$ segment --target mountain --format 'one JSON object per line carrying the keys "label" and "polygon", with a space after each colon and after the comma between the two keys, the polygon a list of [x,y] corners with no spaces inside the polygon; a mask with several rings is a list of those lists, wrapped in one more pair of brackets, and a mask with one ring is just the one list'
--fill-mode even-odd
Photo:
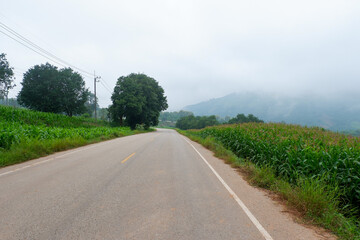
{"label": "mountain", "polygon": [[319,126],[330,130],[337,131],[360,129],[360,97],[356,95],[342,94],[338,94],[335,96],[327,96],[323,97],[314,95],[298,96],[289,96],[265,93],[244,92],[246,93],[235,93],[219,98],[213,99],[192,105],[186,106],[184,110],[193,112],[196,115],[202,116],[205,115],[216,115],[222,117],[228,116],[233,117],[239,113],[252,114],[267,122],[284,122],[294,124],[298,124],[306,126]]}

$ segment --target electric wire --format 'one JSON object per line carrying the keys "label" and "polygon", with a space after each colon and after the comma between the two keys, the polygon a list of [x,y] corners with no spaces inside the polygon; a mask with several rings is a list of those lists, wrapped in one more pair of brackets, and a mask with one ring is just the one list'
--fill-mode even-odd
{"label": "electric wire", "polygon": [[[45,40],[36,35],[32,32],[29,30],[28,26],[21,25],[13,19],[7,16],[5,16],[0,10],[0,17],[1,17],[6,20],[5,22],[9,22],[10,23],[14,26],[16,26],[17,27],[12,29],[20,29],[24,32],[27,32],[33,38],[27,38],[30,39],[34,39],[40,42],[46,46],[45,50],[46,49],[53,49],[55,48],[54,45],[49,44],[49,42],[43,41]],[[20,32],[22,31],[18,31],[16,32]],[[2,21],[4,23],[5,25],[4,21]],[[22,35],[24,35],[23,33]],[[41,44],[40,46],[42,46]]]}
{"label": "electric wire", "polygon": [[111,89],[113,88],[109,86],[106,81],[103,81],[108,88]]}
{"label": "electric wire", "polygon": [[[95,76],[91,73],[75,66],[65,61],[48,51],[44,49],[38,45],[34,43],[17,32],[6,25],[4,23],[0,22],[0,27],[6,31],[6,32],[0,30],[1,33],[15,41],[25,47],[29,49],[43,57],[63,67],[67,67],[69,66],[81,72],[82,74],[80,75],[86,75],[83,77],[93,77]],[[112,95],[112,91],[108,89],[111,88],[103,78],[101,82],[100,80],[101,85]],[[19,74],[24,74],[24,72],[16,71],[18,75]]]}
{"label": "electric wire", "polygon": [[[1,30],[0,29],[0,33],[4,33],[3,34],[17,42],[27,48],[42,56],[47,59],[65,68],[69,66],[67,66],[53,59],[52,59],[38,51],[25,44],[12,36],[6,33]],[[89,76],[85,76],[82,74],[80,74],[84,77],[91,77]]]}
{"label": "electric wire", "polygon": [[27,48],[44,57],[49,60],[54,62],[63,67],[66,67],[66,65],[64,65],[54,60],[39,52],[23,43],[17,39],[6,33],[1,30],[0,31],[0,32],[17,42]]}
{"label": "electric wire", "polygon": [[111,94],[112,94],[111,90],[109,90],[109,88],[101,81],[100,80],[100,84],[102,84],[105,89]]}
{"label": "electric wire", "polygon": [[4,23],[0,22],[0,27],[1,27],[8,32],[14,35],[18,38],[30,45],[39,51],[45,54],[50,57],[55,59],[59,62],[63,63],[62,66],[66,65],[71,67],[85,74],[92,76],[92,73],[89,72],[75,66],[67,62],[48,51],[42,48],[36,44],[24,37],[20,34],[6,25]]}

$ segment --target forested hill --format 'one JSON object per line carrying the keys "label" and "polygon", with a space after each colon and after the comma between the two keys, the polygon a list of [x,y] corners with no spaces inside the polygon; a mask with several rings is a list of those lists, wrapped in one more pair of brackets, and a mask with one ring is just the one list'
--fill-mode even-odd
{"label": "forested hill", "polygon": [[300,97],[278,96],[280,95],[257,93],[234,93],[229,95],[185,107],[184,110],[190,111],[197,115],[215,115],[223,117],[229,116],[234,117],[237,113],[252,114],[268,122],[283,122],[311,126],[317,126],[336,131],[360,129],[360,96],[337,96],[321,97],[312,95]]}

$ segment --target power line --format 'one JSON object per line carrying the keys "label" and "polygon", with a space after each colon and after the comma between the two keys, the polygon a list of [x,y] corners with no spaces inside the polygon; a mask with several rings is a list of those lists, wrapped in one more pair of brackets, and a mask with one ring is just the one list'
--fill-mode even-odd
{"label": "power line", "polygon": [[[67,62],[48,51],[42,48],[17,32],[6,25],[4,23],[0,22],[0,27],[7,31],[9,33],[13,35],[12,37],[8,34],[2,31],[1,32],[5,35],[9,37],[22,45],[28,48],[51,61],[52,61],[64,67],[70,66],[71,67],[87,75],[92,77],[92,74],[89,72],[75,66]],[[23,42],[19,41],[19,39],[23,41]],[[26,44],[22,43],[25,42]]]}
{"label": "power line", "polygon": [[[5,24],[1,22],[0,23],[0,27],[7,32],[0,30],[0,34],[1,33],[27,48],[47,59],[63,67],[67,67],[69,66],[77,70],[86,76],[83,77],[93,77],[93,74],[89,72],[77,67],[58,57],[52,53],[48,51],[31,41]],[[111,88],[104,79],[103,81],[99,81],[105,89],[111,94],[112,94]],[[95,85],[96,83],[96,79],[101,78],[99,77],[94,76],[95,78]],[[96,91],[96,84],[94,87],[94,91]],[[19,75],[19,71],[17,71],[18,73]]]}
{"label": "power line", "polygon": [[111,89],[113,88],[109,86],[106,81],[103,81],[108,88]]}
{"label": "power line", "polygon": [[0,31],[0,32],[17,42],[27,48],[44,57],[49,60],[54,62],[61,66],[66,67],[66,65],[64,65],[54,60],[39,52],[23,43],[17,39],[6,33],[1,30]]}
{"label": "power line", "polygon": [[43,39],[38,36],[31,31],[30,32],[29,26],[20,25],[20,24],[13,19],[9,17],[4,15],[5,14],[0,12],[0,17],[1,17],[9,22],[12,23],[13,26],[16,26],[15,30],[16,29],[20,29],[24,32],[28,33],[32,38],[29,39],[34,39],[43,44],[48,48],[46,49],[53,49],[55,48],[54,45],[50,44]]}
{"label": "power line", "polygon": [[100,82],[107,91],[111,94],[112,94],[111,90],[109,90],[109,88],[102,82],[104,81],[100,81]]}
{"label": "power line", "polygon": [[[2,33],[15,41],[27,48],[42,56],[47,59],[63,67],[67,67],[67,66],[63,64],[48,57],[40,52],[39,52],[36,50],[21,42],[17,39],[4,32],[1,30],[0,29],[0,33]],[[89,76],[82,76],[85,77],[91,77]]]}

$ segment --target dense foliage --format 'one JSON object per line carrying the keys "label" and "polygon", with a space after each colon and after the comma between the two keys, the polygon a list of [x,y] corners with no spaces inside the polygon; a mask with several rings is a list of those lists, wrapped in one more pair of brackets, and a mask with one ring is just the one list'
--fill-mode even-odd
{"label": "dense foliage", "polygon": [[243,114],[237,114],[237,116],[233,118],[231,118],[228,122],[228,124],[245,123],[253,122],[258,123],[262,123],[265,121],[261,120],[252,114],[250,114],[247,116],[246,116]]}
{"label": "dense foliage", "polygon": [[187,114],[177,120],[175,126],[180,129],[184,130],[191,129],[199,129],[204,128],[209,126],[213,126],[223,124],[229,124],[242,123],[255,122],[262,123],[263,121],[251,114],[250,113],[247,117],[243,114],[239,114],[234,118],[232,118],[227,121],[218,117],[218,116],[211,115],[213,116],[194,116],[191,112],[181,111],[178,113]]}
{"label": "dense foliage", "polygon": [[193,113],[188,111],[184,111],[182,110],[178,112],[162,112],[160,113],[158,126],[161,127],[175,127],[177,121],[181,118],[187,116],[193,115]]}
{"label": "dense foliage", "polygon": [[85,103],[88,99],[89,95],[89,91],[85,87],[85,83],[81,75],[68,68],[58,70],[57,67],[47,63],[48,64],[37,65],[27,71],[24,75],[22,84],[22,88],[18,96],[18,100],[20,104],[30,109],[46,112],[59,113],[65,113],[69,116],[76,114],[80,114],[86,111]]}
{"label": "dense foliage", "polygon": [[159,120],[162,121],[166,121],[175,122],[181,118],[184,117],[188,116],[193,115],[193,113],[188,111],[186,111],[180,110],[182,111],[174,112],[161,112],[160,115]]}
{"label": "dense foliage", "polygon": [[183,117],[179,119],[176,123],[176,127],[183,130],[192,129],[199,129],[203,128],[207,126],[211,126],[218,125],[219,123],[214,115],[212,116],[198,116],[188,115],[190,116]]}
{"label": "dense foliage", "polygon": [[158,123],[158,119],[161,111],[166,110],[168,106],[166,97],[164,95],[164,90],[158,83],[156,80],[144,74],[135,74],[133,73],[129,75],[120,77],[117,82],[112,95],[112,104],[109,108],[110,118],[116,123],[123,125],[123,119],[125,119],[126,123],[134,130],[137,124],[143,124],[146,130],[151,126],[156,126]]}
{"label": "dense foliage", "polygon": [[275,170],[276,174],[294,184],[301,178],[307,178],[326,177],[329,185],[340,186],[342,199],[344,205],[349,204],[356,207],[360,206],[360,138],[347,136],[335,133],[319,128],[307,128],[294,125],[247,123],[238,125],[213,127],[201,130],[195,133],[203,137],[213,137],[220,142],[227,148],[234,152],[237,156],[248,159],[256,164],[270,166]]}
{"label": "dense foliage", "polygon": [[3,98],[7,98],[9,90],[13,88],[15,86],[14,81],[14,75],[13,68],[11,68],[6,58],[6,56],[3,52],[1,55],[0,53],[0,99]]}
{"label": "dense foliage", "polygon": [[181,118],[184,117],[192,115],[195,115],[191,112],[187,111],[180,110],[182,111],[176,112],[161,112],[160,115],[159,120],[162,121],[166,121],[175,122]]}

